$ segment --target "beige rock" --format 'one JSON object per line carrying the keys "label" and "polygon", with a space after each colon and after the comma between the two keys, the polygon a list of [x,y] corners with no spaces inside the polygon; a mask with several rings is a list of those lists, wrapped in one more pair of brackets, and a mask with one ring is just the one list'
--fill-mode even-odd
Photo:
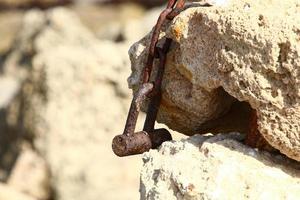
{"label": "beige rock", "polygon": [[20,28],[22,19],[23,13],[18,11],[1,11],[0,14],[0,39],[1,37],[0,46],[0,56],[3,56],[3,54],[7,53],[11,47],[11,46],[13,43],[16,35]]}
{"label": "beige rock", "polygon": [[83,26],[75,14],[65,9],[56,9],[45,12],[31,11],[25,15],[22,31],[15,44],[14,49],[7,60],[6,65],[8,69],[17,66],[25,71],[24,75],[26,82],[23,86],[20,98],[24,106],[20,108],[23,130],[26,134],[35,137],[34,145],[49,165],[52,177],[52,184],[58,199],[69,200],[77,200],[116,199],[129,200],[138,198],[138,175],[141,164],[138,157],[134,157],[123,160],[113,155],[111,148],[111,141],[114,136],[121,133],[126,117],[129,102],[130,92],[127,88],[126,77],[130,70],[127,54],[128,47],[124,44],[115,44],[109,41],[100,41],[88,30]]}
{"label": "beige rock", "polygon": [[[74,4],[71,8],[80,18],[83,24],[87,26],[99,39],[104,40],[110,40],[115,41],[122,42],[137,35],[136,34],[137,31],[139,34],[139,29],[130,29],[130,35],[125,34],[125,31],[128,27],[127,23],[130,23],[132,21],[139,21],[145,14],[145,9],[135,4],[106,5],[96,6],[93,4]],[[145,33],[138,38],[142,38]]]}
{"label": "beige rock", "polygon": [[[166,24],[167,36],[176,40],[168,57],[167,66],[163,88],[163,99],[158,120],[175,129],[189,135],[201,132],[203,124],[208,128],[210,119],[214,121],[227,112],[233,101],[232,97],[240,101],[245,101],[258,112],[258,118],[259,130],[268,142],[274,147],[291,158],[300,161],[300,95],[299,90],[300,42],[299,29],[300,19],[299,12],[300,6],[299,1],[295,0],[284,1],[232,0],[225,6],[200,7],[198,3],[193,4],[170,23]],[[129,83],[133,89],[137,87],[141,69],[145,60],[146,47],[149,43],[149,35],[132,47],[130,52],[131,56],[133,73],[129,79]],[[245,113],[240,112],[232,119],[241,119]]]}
{"label": "beige rock", "polygon": [[160,5],[165,3],[167,1],[161,0],[150,0],[152,1],[146,0],[133,0],[133,2],[135,2],[143,4],[147,6],[155,6]]}
{"label": "beige rock", "polygon": [[[10,171],[21,149],[20,147],[27,136],[20,134],[21,132],[19,128],[22,128],[21,122],[19,116],[22,115],[19,108],[23,106],[18,99],[20,93],[22,82],[26,76],[25,69],[25,64],[30,54],[28,54],[30,48],[27,49],[28,45],[24,45],[14,46],[17,34],[17,32],[21,29],[23,13],[20,11],[1,11],[0,16],[0,38],[2,38],[0,42],[0,63],[1,67],[0,86],[0,114],[1,118],[0,123],[0,181],[6,181]],[[20,52],[27,52],[27,54],[23,54]]]}
{"label": "beige rock", "polygon": [[59,5],[65,2],[72,2],[69,0],[0,0],[0,6],[9,7],[9,8],[20,7],[26,7],[37,6],[35,5],[42,7],[47,7],[53,5]]}
{"label": "beige rock", "polygon": [[143,38],[145,34],[149,33],[149,32],[155,24],[159,15],[164,8],[165,7],[159,7],[148,10],[143,16],[141,16],[138,18],[134,18],[130,20],[127,20],[122,30],[121,30],[123,35],[126,40],[132,44],[134,42],[138,39]]}
{"label": "beige rock", "polygon": [[29,148],[24,148],[24,149],[19,156],[14,167],[8,180],[8,185],[17,190],[21,192],[29,195],[37,199],[46,200],[50,198],[50,175],[46,164],[43,158],[42,158],[35,152]]}
{"label": "beige rock", "polygon": [[235,133],[231,134],[219,135],[213,137],[196,135],[190,138],[175,142],[167,142],[162,145],[159,150],[153,150],[143,156],[144,165],[141,174],[141,184],[140,191],[142,200],[150,199],[161,200],[199,200],[197,199],[218,200],[252,199],[258,200],[271,199],[278,200],[291,199],[295,200],[299,198],[300,192],[300,165],[294,161],[282,156],[275,156],[265,152],[261,152],[247,147],[235,140],[240,139],[240,135]]}
{"label": "beige rock", "polygon": [[0,109],[6,108],[13,100],[19,91],[20,89],[20,83],[15,79],[11,77],[7,77],[3,76],[1,77],[0,78]]}
{"label": "beige rock", "polygon": [[0,200],[37,200],[16,190],[12,188],[7,186],[7,185],[0,183]]}

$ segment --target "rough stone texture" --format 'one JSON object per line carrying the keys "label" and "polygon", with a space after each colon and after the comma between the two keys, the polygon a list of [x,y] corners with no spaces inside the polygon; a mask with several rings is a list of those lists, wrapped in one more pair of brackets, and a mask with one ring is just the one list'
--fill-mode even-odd
{"label": "rough stone texture", "polygon": [[300,192],[300,165],[294,161],[282,156],[275,156],[265,152],[260,152],[245,146],[237,141],[241,135],[232,133],[233,134],[219,135],[213,137],[196,135],[190,138],[175,142],[167,142],[162,145],[159,150],[153,150],[143,156],[144,165],[141,174],[141,182],[140,191],[142,200],[166,200],[197,200],[199,199],[214,200],[255,199],[257,200],[270,199],[278,200],[291,199],[295,200],[299,198]]}
{"label": "rough stone texture", "polygon": [[24,19],[23,28],[18,37],[14,46],[5,63],[5,70],[9,74],[13,74],[13,69],[17,67],[19,72],[16,76],[21,77],[25,82],[22,87],[22,91],[19,96],[21,106],[13,108],[18,111],[15,118],[12,122],[25,135],[32,138],[35,147],[48,163],[52,174],[51,180],[58,200],[75,200],[116,199],[129,200],[138,198],[138,174],[140,166],[140,162],[138,157],[129,158],[125,160],[118,158],[112,153],[111,146],[112,138],[117,134],[121,134],[124,124],[131,95],[126,83],[126,77],[130,71],[130,66],[127,53],[128,44],[123,43],[115,44],[110,41],[100,41],[88,30],[82,25],[75,14],[65,9],[56,9],[45,12],[33,11],[26,14]]}
{"label": "rough stone texture", "polygon": [[17,190],[21,192],[29,195],[34,198],[42,200],[46,200],[50,198],[50,176],[48,168],[46,163],[44,159],[42,158],[35,152],[31,149],[27,147],[23,149],[21,154],[19,156],[15,165],[8,180],[8,185]]}
{"label": "rough stone texture", "polygon": [[[167,36],[176,40],[168,57],[167,66],[163,88],[163,100],[159,115],[159,121],[166,123],[171,128],[184,132],[189,135],[197,133],[205,127],[214,127],[221,124],[216,124],[215,120],[221,117],[228,109],[233,101],[232,97],[240,101],[245,101],[258,112],[258,118],[259,130],[268,142],[274,147],[291,158],[300,161],[300,73],[300,25],[300,4],[298,0],[279,1],[239,0],[230,0],[224,6],[201,7],[196,3],[191,4],[186,10],[165,27]],[[132,47],[130,52],[131,56],[133,73],[129,79],[129,83],[133,89],[137,87],[141,69],[145,60],[146,47],[149,42],[149,35]],[[244,112],[237,112],[232,121],[243,118]],[[208,126],[211,119],[213,126]]]}

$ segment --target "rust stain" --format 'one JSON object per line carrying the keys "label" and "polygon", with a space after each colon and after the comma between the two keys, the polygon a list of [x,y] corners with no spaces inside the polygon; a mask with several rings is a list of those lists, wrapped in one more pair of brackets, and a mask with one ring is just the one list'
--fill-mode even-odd
{"label": "rust stain", "polygon": [[182,31],[183,27],[182,27],[181,23],[176,24],[173,28],[172,31],[172,33],[173,35],[175,40],[178,41],[181,39],[182,35]]}

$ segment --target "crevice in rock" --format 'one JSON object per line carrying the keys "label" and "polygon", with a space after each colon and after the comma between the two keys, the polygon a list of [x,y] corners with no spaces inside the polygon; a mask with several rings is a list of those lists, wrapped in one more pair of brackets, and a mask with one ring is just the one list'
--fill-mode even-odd
{"label": "crevice in rock", "polygon": [[4,74],[5,68],[4,70],[5,63],[8,57],[12,54],[15,49],[15,48],[10,47],[9,49],[1,54],[0,55],[0,75],[4,75]]}
{"label": "crevice in rock", "polygon": [[[31,77],[23,78],[18,77],[18,74],[14,74],[14,76],[17,80],[21,82],[21,88],[13,98],[13,99],[9,106],[5,107],[0,110],[0,178],[0,182],[5,182],[9,178],[8,176],[13,168],[18,157],[22,149],[22,145],[25,143],[34,149],[33,141],[34,139],[34,135],[32,131],[25,127],[28,122],[24,122],[25,116],[25,111],[27,108],[27,100],[24,94],[25,90],[32,89],[27,87],[29,82],[31,81]],[[11,48],[5,53],[1,55],[0,60],[0,74],[5,76],[6,64],[5,62],[10,59],[10,57],[16,58],[16,63],[17,69],[16,73],[19,73],[19,69],[32,70],[32,61],[36,53],[31,46],[24,46],[23,42],[16,40]],[[37,36],[42,32],[42,28],[30,37],[30,41],[34,41]],[[41,90],[40,93],[46,93],[43,89],[43,85],[40,84],[36,86]],[[0,9],[1,11],[1,4]]]}
{"label": "crevice in rock", "polygon": [[230,97],[234,99],[234,100],[230,108],[226,111],[220,116],[214,119],[208,121],[201,125],[197,131],[200,134],[212,133],[214,134],[221,133],[238,132],[246,135],[249,131],[250,122],[253,111],[254,110],[248,102],[244,101],[240,101],[236,98],[225,91],[223,87],[218,88],[223,91],[225,93]]}
{"label": "crevice in rock", "polygon": [[8,180],[8,176],[13,168],[21,150],[23,144],[29,142],[25,140],[23,132],[19,130],[19,125],[18,120],[20,112],[21,103],[20,96],[20,91],[17,91],[17,94],[12,97],[10,104],[0,109],[0,182],[4,182]]}
{"label": "crevice in rock", "polygon": [[287,43],[282,43],[278,44],[278,45],[280,49],[278,59],[278,61],[281,68],[283,66],[283,62],[284,64],[287,60],[288,55],[290,51],[291,45],[289,42],[285,42]]}
{"label": "crevice in rock", "polygon": [[198,131],[199,134],[212,133],[220,133],[239,132],[245,134],[247,133],[249,127],[250,115],[253,110],[248,102],[241,102],[237,100],[232,104],[232,105],[230,109],[221,116],[215,119],[206,122],[206,123],[202,124]]}

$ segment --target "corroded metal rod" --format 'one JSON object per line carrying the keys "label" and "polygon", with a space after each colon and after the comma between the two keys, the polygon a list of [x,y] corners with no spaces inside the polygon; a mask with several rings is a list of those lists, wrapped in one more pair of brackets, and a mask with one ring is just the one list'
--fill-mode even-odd
{"label": "corroded metal rod", "polygon": [[[167,38],[162,48],[157,47],[159,36],[162,26],[166,20],[172,19],[176,16],[173,11],[180,9],[184,6],[185,0],[169,0],[166,8],[160,15],[156,25],[154,28],[146,64],[142,74],[142,84],[132,100],[123,134],[115,137],[112,143],[112,148],[115,154],[121,157],[126,156],[144,153],[152,148],[156,148],[164,142],[172,139],[171,134],[165,129],[159,129],[155,130],[154,127],[161,99],[161,87],[164,71],[165,70],[166,56],[169,50],[172,40]],[[147,97],[151,98],[148,106],[147,115],[145,122],[143,131],[134,133],[141,105],[145,101]],[[149,82],[155,58],[159,58],[159,62],[157,74],[154,83]],[[176,11],[177,14],[180,13]]]}

